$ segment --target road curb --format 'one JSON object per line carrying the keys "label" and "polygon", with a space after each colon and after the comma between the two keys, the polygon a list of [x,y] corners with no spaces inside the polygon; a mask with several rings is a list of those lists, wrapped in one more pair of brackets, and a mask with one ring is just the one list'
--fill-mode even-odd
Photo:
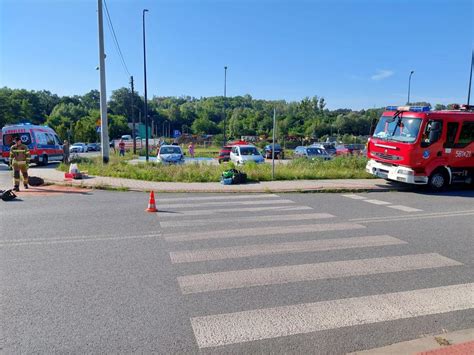
{"label": "road curb", "polygon": [[350,353],[349,355],[369,355],[390,354],[394,355],[403,354],[414,354],[418,355],[425,354],[472,354],[472,352],[459,352],[458,349],[474,349],[472,345],[474,338],[474,328],[470,328],[462,330],[427,336],[417,339],[393,344],[388,346],[367,350]]}
{"label": "road curb", "polygon": [[375,188],[359,187],[338,187],[296,188],[278,189],[264,187],[260,189],[248,189],[242,188],[237,190],[218,189],[180,189],[158,188],[149,189],[149,187],[139,188],[122,185],[121,186],[106,184],[85,184],[81,182],[74,183],[67,181],[60,181],[45,179],[45,183],[52,185],[68,186],[88,189],[139,192],[148,192],[152,191],[160,193],[226,193],[231,194],[246,193],[250,194],[273,193],[353,193],[376,192],[384,192],[397,191],[401,189],[390,187],[379,187]]}

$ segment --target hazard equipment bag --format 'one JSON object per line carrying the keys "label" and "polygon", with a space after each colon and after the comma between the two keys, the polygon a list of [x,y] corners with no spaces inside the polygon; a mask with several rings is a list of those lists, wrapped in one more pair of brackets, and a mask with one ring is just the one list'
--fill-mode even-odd
{"label": "hazard equipment bag", "polygon": [[17,196],[11,189],[9,190],[5,190],[7,191],[0,190],[0,198],[4,201],[10,201],[16,198]]}
{"label": "hazard equipment bag", "polygon": [[[227,170],[222,173],[221,181],[223,184],[238,184],[246,183],[247,179],[247,174],[235,169],[229,169],[231,170]],[[228,181],[229,178],[232,181],[229,183]]]}
{"label": "hazard equipment bag", "polygon": [[28,184],[32,186],[42,186],[44,184],[44,180],[42,178],[34,176],[30,176],[28,179]]}
{"label": "hazard equipment bag", "polygon": [[233,180],[233,184],[242,184],[247,182],[247,174],[239,171],[238,170],[234,173]]}
{"label": "hazard equipment bag", "polygon": [[231,185],[233,180],[232,178],[226,178],[222,177],[221,180],[221,184],[226,185]]}

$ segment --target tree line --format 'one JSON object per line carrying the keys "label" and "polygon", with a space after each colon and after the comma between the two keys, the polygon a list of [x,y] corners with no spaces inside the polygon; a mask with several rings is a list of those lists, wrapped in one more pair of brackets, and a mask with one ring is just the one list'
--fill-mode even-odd
{"label": "tree line", "polygon": [[[323,97],[314,96],[305,98],[300,101],[268,100],[255,99],[248,95],[223,98],[222,96],[202,98],[186,97],[154,97],[148,101],[148,113],[154,136],[163,136],[174,130],[197,135],[214,135],[221,138],[225,130],[227,138],[240,138],[240,136],[271,136],[273,127],[273,110],[276,109],[278,120],[277,136],[289,139],[319,139],[334,135],[367,136],[384,108],[378,108],[356,111],[348,109],[329,110]],[[34,91],[5,88],[0,88],[0,127],[10,124],[25,122],[51,126],[61,138],[75,141],[92,142],[97,141],[96,123],[100,116],[100,96],[98,90],[93,90],[83,95],[59,96],[46,90]],[[111,139],[117,138],[124,134],[132,134],[128,124],[134,116],[137,123],[145,121],[143,112],[144,100],[137,92],[132,96],[130,89],[124,87],[113,91],[108,103],[109,133]],[[436,109],[445,109],[444,105],[436,105]]]}

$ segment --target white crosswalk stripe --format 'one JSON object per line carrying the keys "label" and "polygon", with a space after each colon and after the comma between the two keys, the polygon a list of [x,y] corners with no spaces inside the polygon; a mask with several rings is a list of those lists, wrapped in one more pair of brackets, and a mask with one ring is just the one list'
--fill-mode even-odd
{"label": "white crosswalk stripe", "polygon": [[220,248],[191,250],[186,250],[170,252],[170,257],[173,263],[185,263],[248,257],[279,254],[309,252],[344,249],[384,246],[406,244],[404,241],[387,235],[382,235],[378,236],[353,237],[313,240],[297,242],[278,243],[250,245]]}
{"label": "white crosswalk stripe", "polygon": [[234,206],[239,205],[263,205],[294,204],[295,202],[291,200],[283,199],[270,199],[266,200],[261,200],[239,201],[232,201],[231,205],[229,202],[224,200],[220,201],[203,202],[193,203],[183,203],[159,204],[158,208],[162,210],[171,209],[191,209],[200,207],[219,206],[221,205],[225,207],[230,205]]}
{"label": "white crosswalk stripe", "polygon": [[[243,217],[239,218],[239,223],[262,222],[292,221],[300,221],[318,219],[326,219],[335,217],[336,216],[326,213],[310,213],[306,214],[299,214],[291,215],[287,214],[283,215],[260,215],[247,217]],[[208,218],[206,219],[194,220],[190,220],[168,221],[160,222],[161,227],[175,227],[198,226],[203,226],[219,224],[224,224],[228,223],[228,220],[222,219],[213,220]]]}
{"label": "white crosswalk stripe", "polygon": [[212,239],[239,238],[246,237],[269,236],[273,236],[289,234],[296,234],[329,231],[351,230],[358,229],[362,229],[367,228],[363,225],[352,223],[334,223],[332,224],[314,224],[290,226],[281,226],[263,227],[217,230],[201,232],[174,234],[165,236],[165,240],[172,242]]}
{"label": "white crosswalk stripe", "polygon": [[175,202],[182,201],[186,202],[193,201],[200,201],[217,200],[215,201],[221,200],[230,201],[237,200],[241,200],[248,199],[246,200],[264,199],[268,199],[281,198],[275,194],[265,194],[243,195],[237,194],[233,195],[229,195],[224,195],[205,196],[193,197],[185,197],[163,198],[157,198],[155,202]]}
{"label": "white crosswalk stripe", "polygon": [[377,205],[390,205],[390,203],[389,202],[373,199],[369,199],[365,200],[362,200],[365,202]]}
{"label": "white crosswalk stripe", "polygon": [[247,212],[286,211],[303,211],[312,210],[312,208],[308,206],[270,206],[248,207],[239,207],[235,208],[226,206],[225,208],[207,209],[189,210],[181,211],[174,213],[168,213],[159,211],[157,215],[159,220],[170,218],[181,218],[184,216],[198,216],[219,215],[223,215],[238,212]]}
{"label": "white crosswalk stripe", "polygon": [[205,348],[272,338],[359,325],[376,323],[445,313],[455,311],[473,309],[474,283],[456,285],[376,295],[286,306],[190,318],[197,343],[200,348]]}
{"label": "white crosswalk stripe", "polygon": [[366,199],[366,197],[358,195],[352,194],[344,194],[341,196],[349,198],[356,200],[362,200]]}
{"label": "white crosswalk stripe", "polygon": [[406,212],[420,212],[423,210],[419,209],[410,207],[401,205],[390,205],[386,207],[399,210]]}
{"label": "white crosswalk stripe", "polygon": [[452,266],[459,266],[463,264],[435,253],[365,259],[342,261],[274,267],[254,269],[231,271],[206,274],[191,275],[178,277],[178,282],[184,295],[185,294],[258,286],[306,281],[312,281],[324,279],[376,274]]}

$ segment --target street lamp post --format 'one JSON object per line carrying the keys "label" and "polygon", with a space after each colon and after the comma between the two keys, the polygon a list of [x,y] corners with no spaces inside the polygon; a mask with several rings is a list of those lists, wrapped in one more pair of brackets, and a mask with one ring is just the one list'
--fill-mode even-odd
{"label": "street lamp post", "polygon": [[145,143],[146,161],[149,162],[149,142],[148,138],[149,132],[149,122],[147,102],[147,84],[146,61],[146,48],[145,25],[145,13],[148,12],[148,9],[144,9],[142,13],[143,35],[143,49],[144,71],[144,104],[145,126]]}
{"label": "street lamp post", "polygon": [[407,103],[409,106],[410,102],[410,92],[411,82],[411,78],[414,73],[413,69],[410,73],[409,77],[408,86],[408,98]]}
{"label": "street lamp post", "polygon": [[225,147],[226,141],[226,80],[227,66],[225,66],[224,69],[224,111],[224,120],[223,129],[224,133],[223,138],[223,144]]}

